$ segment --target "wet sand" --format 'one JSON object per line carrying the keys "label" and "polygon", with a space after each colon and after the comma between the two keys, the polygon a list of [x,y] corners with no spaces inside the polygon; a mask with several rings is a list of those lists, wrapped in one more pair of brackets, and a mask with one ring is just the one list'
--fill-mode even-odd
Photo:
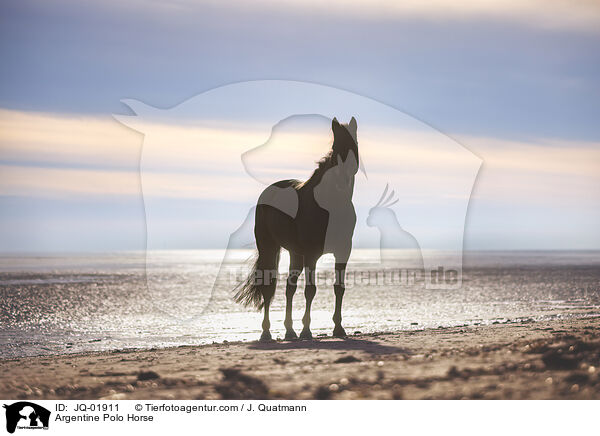
{"label": "wet sand", "polygon": [[535,322],[517,322],[486,326],[444,328],[375,334],[355,334],[344,340],[327,337],[309,341],[258,343],[231,343],[146,350],[125,350],[112,352],[0,360],[0,397],[7,399],[600,399],[600,316],[586,318]]}

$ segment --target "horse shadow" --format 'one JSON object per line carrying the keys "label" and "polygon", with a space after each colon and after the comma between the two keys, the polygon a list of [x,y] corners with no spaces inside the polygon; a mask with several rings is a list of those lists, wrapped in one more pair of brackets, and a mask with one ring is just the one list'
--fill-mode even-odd
{"label": "horse shadow", "polygon": [[352,338],[336,339],[334,340],[330,337],[321,339],[317,338],[312,340],[306,341],[301,340],[297,341],[284,341],[286,342],[270,341],[266,342],[258,341],[251,343],[248,348],[254,350],[265,350],[269,351],[282,350],[329,350],[352,351],[361,351],[365,353],[373,355],[392,354],[402,354],[408,356],[413,354],[410,350],[395,346],[385,345],[375,341],[364,339]]}

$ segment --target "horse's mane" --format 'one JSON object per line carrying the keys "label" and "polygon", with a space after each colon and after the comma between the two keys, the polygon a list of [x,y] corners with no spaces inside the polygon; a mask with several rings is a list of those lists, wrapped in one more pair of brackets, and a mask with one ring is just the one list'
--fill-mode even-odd
{"label": "horse's mane", "polygon": [[305,181],[298,186],[300,187],[306,185],[310,182],[311,183],[318,183],[326,171],[335,165],[333,157],[333,149],[332,149],[317,162],[317,168],[313,172],[311,176]]}

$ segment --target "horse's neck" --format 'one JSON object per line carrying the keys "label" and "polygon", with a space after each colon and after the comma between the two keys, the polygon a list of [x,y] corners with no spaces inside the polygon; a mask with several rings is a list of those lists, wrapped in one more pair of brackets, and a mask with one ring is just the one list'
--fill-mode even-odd
{"label": "horse's neck", "polygon": [[325,173],[329,168],[320,168],[316,170],[315,170],[311,177],[302,185],[312,190],[313,189],[322,182],[322,179]]}

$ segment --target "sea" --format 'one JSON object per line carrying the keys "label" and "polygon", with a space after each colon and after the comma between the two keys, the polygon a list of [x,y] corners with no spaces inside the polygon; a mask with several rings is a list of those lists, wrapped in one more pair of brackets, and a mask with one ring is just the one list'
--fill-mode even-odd
{"label": "sea", "polygon": [[[170,251],[79,254],[0,255],[0,358],[7,359],[19,357],[130,349],[144,349],[223,342],[257,340],[261,332],[262,313],[235,303],[232,298],[237,284],[248,270],[253,258],[252,250],[238,250],[228,254],[226,274],[223,267],[224,250],[174,250]],[[349,277],[343,303],[343,324],[348,334],[403,331],[445,327],[527,322],[563,318],[597,316],[600,312],[600,251],[468,251],[463,254],[462,284],[445,289],[428,289],[418,274],[397,275],[395,279],[379,279],[378,272],[385,272],[377,250],[354,249],[347,268]],[[332,335],[334,295],[332,286],[334,259],[325,255],[316,266],[321,275],[311,313],[313,336]],[[286,257],[284,252],[280,264],[281,278],[270,310],[271,330],[274,339],[284,335]],[[293,311],[294,327],[299,334],[304,307],[303,285],[300,281],[295,297]]]}

